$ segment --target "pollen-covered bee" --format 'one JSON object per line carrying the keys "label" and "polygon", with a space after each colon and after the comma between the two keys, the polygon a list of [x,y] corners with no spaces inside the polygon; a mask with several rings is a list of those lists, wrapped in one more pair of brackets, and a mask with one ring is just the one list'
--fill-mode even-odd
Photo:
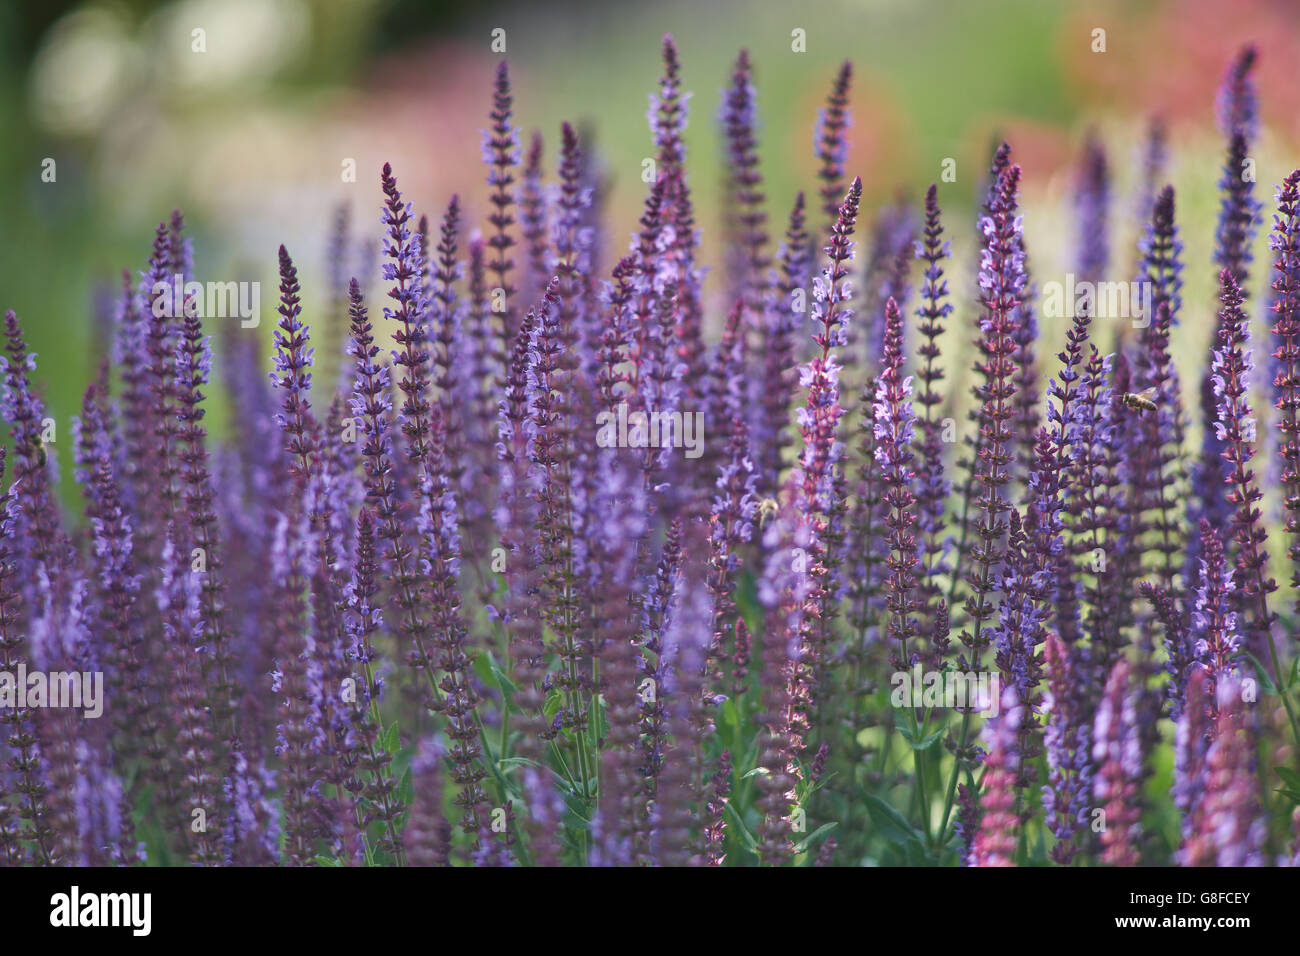
{"label": "pollen-covered bee", "polygon": [[767,520],[778,512],[779,508],[779,504],[775,498],[763,498],[758,503],[758,511],[760,528],[764,527]]}
{"label": "pollen-covered bee", "polygon": [[1153,387],[1146,389],[1139,393],[1125,393],[1122,399],[1123,403],[1128,407],[1144,411],[1157,411],[1155,400],[1157,396],[1157,389]]}

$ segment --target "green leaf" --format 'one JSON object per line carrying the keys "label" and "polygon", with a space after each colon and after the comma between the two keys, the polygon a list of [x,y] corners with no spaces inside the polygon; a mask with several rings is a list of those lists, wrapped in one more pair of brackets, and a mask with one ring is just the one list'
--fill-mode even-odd
{"label": "green leaf", "polygon": [[760,766],[754,768],[741,776],[740,780],[745,780],[758,775],[766,775],[770,774],[770,769]]}
{"label": "green leaf", "polygon": [[1271,695],[1278,695],[1279,691],[1269,674],[1266,667],[1252,654],[1247,652],[1246,656],[1251,660],[1256,670],[1259,681],[1264,691]]}
{"label": "green leaf", "polygon": [[1290,768],[1281,766],[1277,766],[1273,768],[1277,774],[1286,784],[1290,788],[1294,790],[1300,791],[1300,774]]}
{"label": "green leaf", "polygon": [[513,695],[518,689],[506,672],[502,669],[493,656],[489,654],[490,669],[492,674],[496,681],[498,687],[507,695]]}
{"label": "green leaf", "polygon": [[383,734],[380,743],[384,750],[391,756],[397,755],[401,749],[400,735],[397,722],[394,722]]}
{"label": "green leaf", "polygon": [[908,742],[913,751],[921,752],[930,749],[935,743],[943,737],[946,732],[945,728],[941,728],[917,741],[910,727],[906,725],[900,725],[899,729],[902,735]]}
{"label": "green leaf", "polygon": [[921,843],[921,837],[913,827],[896,809],[875,795],[867,793],[863,795],[869,813],[874,823],[886,840],[900,846],[905,846],[910,842]]}
{"label": "green leaf", "polygon": [[543,710],[543,713],[548,723],[552,722],[562,706],[562,695],[560,691],[556,689],[552,689],[548,694]]}
{"label": "green leaf", "polygon": [[404,807],[409,807],[413,801],[414,795],[414,784],[412,772],[408,766],[403,772],[401,779],[398,785],[397,790],[400,805]]}
{"label": "green leaf", "polygon": [[531,766],[540,769],[546,769],[542,764],[530,758],[520,757],[506,757],[498,761],[498,765],[503,771],[513,769],[518,766]]}
{"label": "green leaf", "polygon": [[795,853],[803,853],[821,836],[838,826],[838,821],[831,821],[817,828],[795,847]]}
{"label": "green leaf", "polygon": [[730,813],[737,833],[741,836],[742,840],[750,851],[757,854],[757,842],[753,836],[745,825],[738,812],[729,802],[724,806]]}

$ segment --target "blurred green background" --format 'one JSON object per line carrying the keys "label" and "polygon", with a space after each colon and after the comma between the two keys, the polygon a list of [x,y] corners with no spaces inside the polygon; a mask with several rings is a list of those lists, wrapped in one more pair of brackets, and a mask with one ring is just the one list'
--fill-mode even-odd
{"label": "blurred green background", "polygon": [[[378,167],[390,160],[416,209],[436,216],[453,190],[463,195],[471,228],[485,218],[479,142],[498,56],[490,47],[493,29],[504,29],[516,92],[516,122],[547,136],[549,172],[562,119],[588,125],[612,186],[608,235],[621,246],[634,228],[642,191],[641,160],[652,151],[644,114],[659,71],[660,37],[675,34],[691,99],[688,160],[707,248],[717,232],[720,141],[716,121],[719,96],[738,48],[748,48],[756,65],[762,158],[775,234],[796,189],[813,187],[812,123],[840,60],[854,61],[851,172],[863,176],[870,205],[922,194],[948,157],[957,161],[957,181],[940,187],[960,264],[954,291],[967,296],[973,271],[974,209],[995,137],[1008,137],[1025,171],[1026,228],[1039,283],[1069,270],[1075,241],[1070,189],[1082,135],[1094,127],[1106,142],[1115,179],[1112,279],[1130,279],[1137,231],[1133,203],[1144,131],[1153,114],[1169,123],[1169,178],[1178,189],[1188,265],[1183,350],[1193,363],[1209,332],[1214,280],[1209,264],[1222,145],[1214,124],[1214,92],[1225,66],[1243,41],[1257,41],[1264,132],[1255,151],[1261,200],[1296,162],[1300,125],[1300,11],[1292,0],[1117,2],[827,0],[802,4],[722,2],[460,3],[419,0],[183,0],[175,2],[32,2],[0,5],[0,305],[18,310],[37,353],[66,468],[71,444],[64,427],[104,352],[93,316],[108,309],[122,268],[142,269],[154,225],[179,205],[195,237],[199,279],[261,281],[263,334],[273,318],[275,249],[283,241],[301,266],[307,321],[325,307],[323,263],[334,209],[350,203],[355,234],[378,239]],[[1065,329],[1045,326],[1043,354],[1056,349]],[[355,159],[359,181],[342,182],[341,165]],[[44,159],[56,161],[57,181],[41,182]],[[806,53],[791,50],[794,29],[806,31]],[[1092,52],[1095,28],[1106,30],[1106,52]],[[1253,292],[1262,293],[1265,269],[1257,267]],[[206,50],[194,51],[194,30],[202,30]]]}

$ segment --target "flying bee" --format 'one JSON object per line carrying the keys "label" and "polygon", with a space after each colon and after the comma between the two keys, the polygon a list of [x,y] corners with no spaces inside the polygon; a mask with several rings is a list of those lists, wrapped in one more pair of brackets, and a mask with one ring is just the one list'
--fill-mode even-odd
{"label": "flying bee", "polygon": [[1155,400],[1157,393],[1156,387],[1150,387],[1139,393],[1125,393],[1122,399],[1123,403],[1128,407],[1144,411],[1157,411],[1157,406]]}
{"label": "flying bee", "polygon": [[764,527],[768,518],[776,514],[779,509],[779,504],[775,498],[763,498],[758,503],[758,513],[760,521],[760,528]]}

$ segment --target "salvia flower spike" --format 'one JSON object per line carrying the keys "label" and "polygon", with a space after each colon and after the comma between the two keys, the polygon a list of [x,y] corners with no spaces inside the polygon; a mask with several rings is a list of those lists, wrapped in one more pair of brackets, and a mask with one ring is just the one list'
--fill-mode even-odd
{"label": "salvia flower spike", "polygon": [[[1251,254],[1259,217],[1252,155],[1262,136],[1255,46],[1228,64],[1216,106],[1224,144],[1212,271],[1186,269],[1182,243],[1206,197],[1163,183],[1172,142],[1158,119],[1140,144],[1134,204],[1118,202],[1117,145],[1087,133],[1072,193],[1070,268],[1085,282],[1110,281],[1120,236],[1136,234],[1140,312],[1120,329],[1094,297],[1041,339],[1021,196],[1039,166],[996,149],[974,237],[978,264],[954,255],[941,184],[879,204],[851,167],[851,64],[820,64],[829,85],[802,180],[778,197],[782,236],[769,235],[775,187],[759,156],[790,138],[759,129],[758,59],[741,52],[721,93],[721,170],[701,171],[682,51],[665,35],[651,88],[639,218],[620,217],[594,130],[576,122],[534,133],[508,65],[494,62],[479,185],[425,202],[382,165],[380,223],[362,234],[347,204],[325,209],[321,288],[279,247],[279,303],[267,342],[198,307],[203,244],[177,209],[156,225],[142,263],[96,300],[93,342],[105,346],[62,441],[64,390],[47,391],[19,313],[5,312],[0,407],[9,429],[0,463],[0,865],[466,866],[1217,865],[1295,864],[1293,640],[1300,595],[1300,170],[1276,189],[1265,330],[1251,343]],[[103,720],[28,694],[32,673],[103,674]],[[1184,364],[1212,292],[1216,319],[1204,363]],[[978,267],[972,304],[951,276]],[[1160,766],[1173,767],[1169,793],[1152,785]],[[1267,335],[1267,380],[1252,367]]]}

